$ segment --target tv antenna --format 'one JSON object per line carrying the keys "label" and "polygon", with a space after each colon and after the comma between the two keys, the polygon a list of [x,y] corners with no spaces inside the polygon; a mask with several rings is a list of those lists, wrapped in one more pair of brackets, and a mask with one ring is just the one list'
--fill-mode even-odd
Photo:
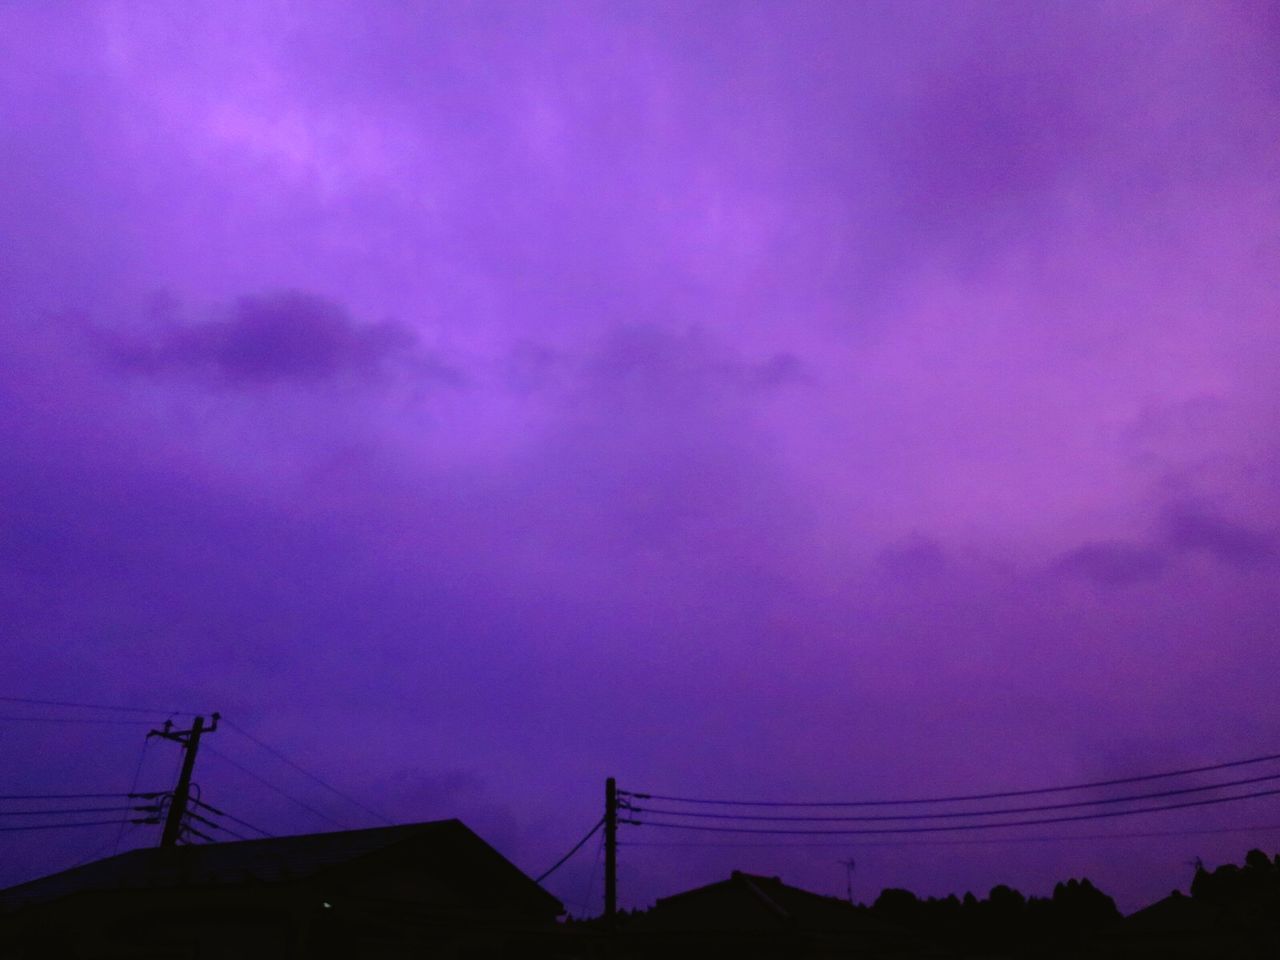
{"label": "tv antenna", "polygon": [[852,906],[853,902],[852,880],[854,871],[856,866],[856,862],[854,858],[836,861],[846,867],[847,894],[848,901]]}

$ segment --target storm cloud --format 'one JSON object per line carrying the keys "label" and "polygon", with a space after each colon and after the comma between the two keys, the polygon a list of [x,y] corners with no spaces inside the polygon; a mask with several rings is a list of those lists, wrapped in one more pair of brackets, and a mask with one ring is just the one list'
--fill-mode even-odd
{"label": "storm cloud", "polygon": [[[0,246],[0,670],[7,695],[218,710],[399,820],[459,815],[530,871],[543,869],[599,817],[600,779],[693,794],[791,797],[950,793],[1114,776],[1262,752],[1280,733],[1273,683],[1280,572],[1280,353],[1277,22],[1271,5],[886,3],[563,5],[186,4],[164,9],[109,3],[0,7]],[[1238,860],[1234,834],[1012,846],[866,848],[857,858],[866,883],[938,894],[1008,882],[1035,893],[1083,872],[1129,907],[1170,889],[1190,854]],[[146,728],[20,726],[0,715],[0,764],[49,789],[127,788]],[[845,878],[826,851],[633,847],[622,866],[623,905],[634,906],[740,867],[839,893]],[[201,788],[280,832],[327,826],[212,752]],[[15,842],[0,884],[86,858],[102,841]],[[1172,829],[1235,828],[1263,817],[1243,807],[1162,820]],[[263,775],[294,776],[246,743],[220,731],[212,746]],[[568,865],[551,886],[574,905],[590,882],[590,856]],[[142,780],[162,787],[172,771],[153,745],[143,755]],[[363,824],[360,808],[323,810]]]}

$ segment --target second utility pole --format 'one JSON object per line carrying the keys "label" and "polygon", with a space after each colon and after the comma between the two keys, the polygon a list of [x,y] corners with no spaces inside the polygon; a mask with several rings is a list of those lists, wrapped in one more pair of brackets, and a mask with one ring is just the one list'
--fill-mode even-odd
{"label": "second utility pole", "polygon": [[605,871],[604,888],[606,925],[611,931],[615,925],[617,900],[616,881],[617,853],[617,812],[618,808],[616,782],[615,778],[610,777],[606,779],[605,792],[604,841]]}
{"label": "second utility pole", "polygon": [[147,736],[158,736],[175,741],[184,747],[184,755],[180,774],[171,799],[160,843],[160,847],[175,847],[179,838],[189,798],[191,782],[197,752],[202,733],[215,732],[220,716],[216,711],[212,716],[213,723],[206,731],[203,716],[195,716],[192,728],[187,731],[172,731],[170,722],[166,721],[163,730],[153,730]]}

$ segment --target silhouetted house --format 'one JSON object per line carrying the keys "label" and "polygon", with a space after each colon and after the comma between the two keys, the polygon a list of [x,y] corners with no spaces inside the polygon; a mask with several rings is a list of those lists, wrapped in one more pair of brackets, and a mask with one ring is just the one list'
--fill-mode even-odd
{"label": "silhouetted house", "polygon": [[1197,870],[1190,897],[1177,892],[1126,917],[1116,940],[1126,956],[1171,958],[1188,957],[1280,957],[1280,858],[1273,862],[1259,851],[1250,851],[1243,868],[1228,864],[1211,871]]}
{"label": "silhouetted house", "polygon": [[629,926],[638,954],[816,957],[875,956],[896,954],[916,945],[902,932],[873,916],[870,911],[838,898],[817,894],[785,884],[780,879],[735,871],[725,880],[658,900],[651,910],[634,916]]}
{"label": "silhouetted house", "polygon": [[537,955],[553,932],[564,907],[457,819],[391,827],[159,849],[138,849],[0,891],[0,956],[7,958],[179,958],[480,956]]}
{"label": "silhouetted house", "polygon": [[1133,913],[1126,917],[1123,923],[1124,932],[1131,936],[1140,936],[1175,941],[1209,934],[1219,926],[1221,912],[1218,908],[1187,896],[1176,890],[1171,895]]}

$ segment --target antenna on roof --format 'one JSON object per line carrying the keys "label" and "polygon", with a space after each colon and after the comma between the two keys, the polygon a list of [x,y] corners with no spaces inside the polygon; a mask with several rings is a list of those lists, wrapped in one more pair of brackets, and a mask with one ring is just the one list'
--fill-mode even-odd
{"label": "antenna on roof", "polygon": [[853,902],[852,879],[854,870],[856,866],[856,862],[854,858],[850,858],[846,860],[836,861],[845,866],[846,870],[847,890],[847,897],[848,901],[852,906]]}

